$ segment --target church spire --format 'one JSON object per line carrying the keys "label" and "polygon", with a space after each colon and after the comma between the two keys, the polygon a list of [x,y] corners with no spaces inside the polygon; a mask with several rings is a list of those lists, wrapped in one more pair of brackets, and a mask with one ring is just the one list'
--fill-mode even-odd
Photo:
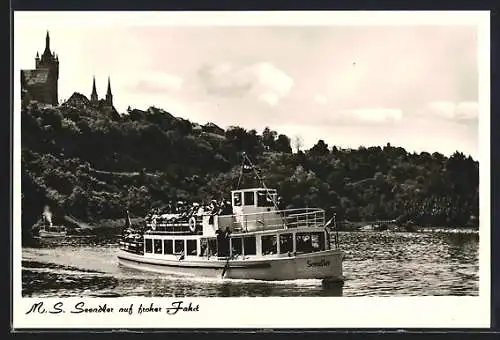
{"label": "church spire", "polygon": [[108,86],[106,95],[106,99],[105,100],[107,105],[109,106],[113,106],[113,96],[111,91],[110,78],[108,75]]}
{"label": "church spire", "polygon": [[93,78],[93,84],[91,96],[91,103],[97,104],[98,100],[98,97],[96,89],[95,76]]}
{"label": "church spire", "polygon": [[51,52],[50,51],[50,39],[49,32],[47,29],[46,38],[46,42],[45,51]]}
{"label": "church spire", "polygon": [[111,91],[110,78],[108,75],[108,84],[107,93],[108,95],[112,95]]}

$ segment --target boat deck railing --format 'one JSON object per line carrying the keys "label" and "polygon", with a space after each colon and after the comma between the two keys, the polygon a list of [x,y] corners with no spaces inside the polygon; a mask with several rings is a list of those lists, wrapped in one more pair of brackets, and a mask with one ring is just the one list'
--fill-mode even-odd
{"label": "boat deck railing", "polygon": [[154,223],[149,222],[147,225],[150,230],[156,233],[183,234],[185,234],[187,229],[189,228],[189,219],[193,217],[195,218],[195,226],[201,226],[203,221],[203,216],[194,215],[196,216],[193,216],[181,219],[173,219],[165,221]]}
{"label": "boat deck railing", "polygon": [[234,229],[243,232],[254,230],[274,230],[304,227],[314,227],[323,226],[325,222],[325,212],[323,209],[315,208],[300,208],[296,209],[276,210],[272,211],[257,213],[244,214],[235,217]]}
{"label": "boat deck railing", "polygon": [[[222,228],[229,227],[233,230],[239,232],[246,232],[258,230],[276,230],[293,228],[314,227],[324,226],[325,222],[325,210],[318,208],[299,208],[297,209],[273,210],[265,212],[227,215],[215,215],[213,220],[218,219],[218,228]],[[160,223],[148,223],[148,233],[161,234],[165,233],[182,235],[188,233],[190,225],[189,220],[194,217],[197,228],[197,233],[201,233],[198,227],[203,225],[203,216],[197,216],[193,216],[184,220],[172,220]],[[228,221],[223,224],[223,220]]]}

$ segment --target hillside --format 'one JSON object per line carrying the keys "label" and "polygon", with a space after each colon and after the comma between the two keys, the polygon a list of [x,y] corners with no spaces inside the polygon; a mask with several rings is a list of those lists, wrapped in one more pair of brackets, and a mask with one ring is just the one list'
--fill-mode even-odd
{"label": "hillside", "polygon": [[152,107],[145,111],[129,108],[127,114],[120,115],[90,107],[88,99],[80,94],[74,94],[67,102],[58,107],[47,107],[33,103],[22,109],[22,157],[23,227],[30,227],[38,218],[43,204],[48,203],[58,216],[67,215],[86,222],[122,218],[127,207],[133,216],[142,216],[152,207],[159,206],[175,200],[203,200],[227,194],[237,183],[242,151],[246,152],[259,166],[268,186],[278,188],[283,207],[319,206],[331,213],[334,208],[340,219],[358,220],[391,219],[403,216],[421,224],[459,226],[477,223],[478,209],[478,162],[458,152],[449,158],[437,153],[409,153],[402,148],[393,146],[360,148],[356,150],[346,150],[328,146],[321,140],[309,150],[293,153],[287,136],[266,129],[262,133],[233,126],[225,130],[211,123],[202,125],[179,118],[164,110]]}

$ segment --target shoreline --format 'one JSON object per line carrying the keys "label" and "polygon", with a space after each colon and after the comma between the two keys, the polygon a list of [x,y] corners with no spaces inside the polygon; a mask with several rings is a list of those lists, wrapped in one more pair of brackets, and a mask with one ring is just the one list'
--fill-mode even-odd
{"label": "shoreline", "polygon": [[[413,225],[409,227],[404,225],[389,224],[384,228],[378,228],[371,222],[340,221],[338,224],[338,232],[382,232],[386,231],[393,232],[420,232],[431,233],[435,232],[448,233],[476,233],[480,230],[478,226],[421,226]],[[120,230],[125,226],[125,218],[109,219],[101,219],[89,222],[85,222],[77,219],[71,216],[64,216],[60,224],[65,225],[69,231],[68,235],[99,235],[120,234]],[[141,225],[146,220],[142,217],[131,218],[132,225]],[[30,228],[31,231],[37,228],[39,221]]]}

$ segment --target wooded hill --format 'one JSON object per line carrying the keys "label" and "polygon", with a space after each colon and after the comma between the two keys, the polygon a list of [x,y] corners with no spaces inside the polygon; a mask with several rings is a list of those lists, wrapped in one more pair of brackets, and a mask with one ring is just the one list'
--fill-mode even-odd
{"label": "wooded hill", "polygon": [[171,201],[201,201],[228,195],[238,182],[242,152],[246,152],[259,168],[267,186],[278,189],[283,207],[322,207],[329,213],[336,211],[338,218],[347,220],[410,219],[419,225],[454,226],[477,225],[478,203],[479,163],[459,152],[448,158],[439,153],[410,153],[400,147],[361,147],[355,150],[330,147],[321,140],[311,149],[292,153],[289,137],[267,129],[260,133],[238,127],[231,127],[225,130],[213,124],[200,125],[174,116],[164,110],[152,107],[145,111],[130,108],[127,113],[118,116],[92,107],[85,96],[76,93],[60,107],[49,107],[33,103],[22,109],[22,197],[23,227],[30,227],[39,218],[43,204],[50,204],[56,216],[70,215],[83,221],[96,221],[104,219],[122,218],[127,207],[133,216],[143,216],[150,208],[164,205]]}

